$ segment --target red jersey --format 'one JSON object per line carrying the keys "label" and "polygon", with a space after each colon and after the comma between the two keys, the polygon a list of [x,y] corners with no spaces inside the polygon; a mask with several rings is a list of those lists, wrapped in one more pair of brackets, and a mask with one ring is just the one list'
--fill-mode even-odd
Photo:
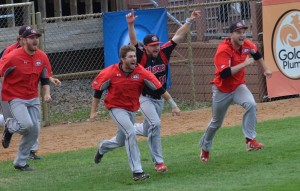
{"label": "red jersey", "polygon": [[[46,54],[42,50],[38,50],[32,56],[25,52],[24,47],[21,47],[11,52],[1,59],[0,64],[0,75],[4,77],[2,88],[2,101],[10,101],[13,99],[18,98],[27,100],[32,99],[38,97],[38,85],[40,78],[48,78],[52,75],[52,71],[48,71],[47,68],[51,68],[50,62]],[[7,76],[4,76],[6,71],[13,69]]]}
{"label": "red jersey", "polygon": [[108,93],[104,101],[105,105],[107,109],[116,108],[121,108],[130,111],[135,111],[139,109],[140,105],[139,98],[145,86],[149,87],[153,90],[156,90],[162,87],[161,83],[158,80],[153,74],[145,69],[141,66],[137,65],[133,72],[127,76],[120,68],[120,64],[114,64],[102,70],[94,80],[92,83],[92,86],[94,89],[102,91],[103,90],[108,89]]}
{"label": "red jersey", "polygon": [[251,50],[255,50],[255,52],[257,52],[257,48],[255,44],[248,40],[245,40],[240,50],[234,48],[230,41],[230,37],[221,42],[218,48],[214,58],[214,63],[216,67],[214,80],[211,83],[215,84],[218,87],[219,91],[227,93],[234,91],[239,85],[246,83],[245,80],[245,70],[244,68],[235,74],[231,76],[224,79],[220,77],[220,72],[229,67],[232,67],[240,64],[244,62],[251,52]]}
{"label": "red jersey", "polygon": [[[5,48],[5,51],[4,49],[2,56],[1,54],[1,59],[8,54],[14,50],[21,47],[22,46],[18,43],[20,42],[17,42]],[[50,77],[52,77],[52,69],[50,64],[49,66],[51,67],[47,68],[47,69],[51,75]]]}
{"label": "red jersey", "polygon": [[17,42],[13,44],[5,48],[5,49],[2,55],[2,58],[7,54],[16,49],[21,47],[22,46],[18,43],[20,42]]}

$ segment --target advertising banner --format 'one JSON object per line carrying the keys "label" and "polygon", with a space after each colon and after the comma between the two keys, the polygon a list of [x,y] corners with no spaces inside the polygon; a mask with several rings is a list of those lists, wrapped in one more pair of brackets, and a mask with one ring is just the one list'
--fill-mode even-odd
{"label": "advertising banner", "polygon": [[264,58],[267,65],[273,73],[272,78],[267,78],[267,83],[268,97],[270,98],[291,95],[300,94],[300,0],[263,0],[263,32],[264,54]]}

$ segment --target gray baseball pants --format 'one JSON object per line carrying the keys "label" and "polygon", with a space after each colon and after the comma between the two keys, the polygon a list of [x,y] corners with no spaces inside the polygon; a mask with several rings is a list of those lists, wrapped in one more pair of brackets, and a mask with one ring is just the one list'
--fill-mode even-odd
{"label": "gray baseball pants", "polygon": [[211,148],[213,139],[218,129],[221,127],[229,106],[233,103],[240,105],[244,108],[245,111],[243,116],[242,127],[243,133],[245,137],[252,139],[256,138],[255,126],[256,128],[256,103],[252,94],[245,84],[243,84],[230,93],[224,93],[219,91],[215,85],[212,86],[213,95],[212,96],[212,118],[205,133],[204,133],[199,142],[200,147],[204,150],[209,152]]}
{"label": "gray baseball pants", "polygon": [[[5,107],[9,108],[11,106],[8,106],[8,102],[2,102],[1,93],[0,94],[1,109],[2,107],[6,108]],[[39,145],[38,144],[38,138],[32,147],[31,150],[31,151],[35,151],[38,150]],[[5,122],[7,117],[8,119],[8,116],[3,115],[4,119]],[[0,83],[0,93],[2,89],[2,83]],[[0,117],[1,119],[1,115]]]}
{"label": "gray baseball pants", "polygon": [[135,129],[134,128],[135,116],[135,112],[133,112],[118,108],[112,108],[109,112],[110,116],[117,126],[117,132],[116,136],[109,140],[104,140],[100,141],[99,148],[99,152],[100,154],[104,154],[115,149],[116,148],[121,147],[125,145],[128,158],[128,161],[131,169],[133,173],[139,173],[143,172],[142,165],[141,167],[140,152],[138,146]]}
{"label": "gray baseball pants", "polygon": [[22,135],[19,146],[18,152],[16,157],[13,163],[16,166],[25,166],[30,154],[31,149],[38,137],[40,130],[40,103],[39,98],[35,98],[30,100],[25,100],[16,98],[9,102],[9,108],[2,108],[5,109],[10,109],[12,113],[13,118],[8,118],[6,122],[8,129],[11,133],[18,133]]}
{"label": "gray baseball pants", "polygon": [[148,145],[152,159],[155,164],[164,162],[163,159],[162,153],[161,136],[161,121],[160,119],[164,104],[164,99],[155,99],[151,98],[141,95],[140,98],[140,108],[142,113],[144,117],[144,121],[142,124],[138,123],[135,124],[135,127],[137,135],[148,137]]}

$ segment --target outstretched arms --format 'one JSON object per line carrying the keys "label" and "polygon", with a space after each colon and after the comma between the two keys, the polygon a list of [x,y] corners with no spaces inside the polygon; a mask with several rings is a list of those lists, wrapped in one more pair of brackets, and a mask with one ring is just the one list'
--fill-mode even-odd
{"label": "outstretched arms", "polygon": [[[198,17],[200,16],[200,11],[198,11],[194,10],[189,18],[187,18],[185,24],[180,27],[176,32],[173,38],[172,39],[176,44],[181,42],[184,38],[193,21]],[[137,44],[136,33],[134,26],[134,22],[135,22],[138,16],[136,16],[134,15],[134,11],[132,8],[132,11],[126,15],[126,20],[128,24],[128,30],[129,34],[130,42],[131,45],[135,45]]]}

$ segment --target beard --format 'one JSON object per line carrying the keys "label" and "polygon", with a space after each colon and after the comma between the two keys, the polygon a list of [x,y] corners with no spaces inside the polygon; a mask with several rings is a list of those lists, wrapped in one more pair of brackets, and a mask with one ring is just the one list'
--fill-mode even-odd
{"label": "beard", "polygon": [[158,57],[159,51],[154,52],[150,53],[150,57],[154,59],[156,59]]}
{"label": "beard", "polygon": [[32,52],[39,50],[38,49],[38,45],[27,44],[28,50]]}

